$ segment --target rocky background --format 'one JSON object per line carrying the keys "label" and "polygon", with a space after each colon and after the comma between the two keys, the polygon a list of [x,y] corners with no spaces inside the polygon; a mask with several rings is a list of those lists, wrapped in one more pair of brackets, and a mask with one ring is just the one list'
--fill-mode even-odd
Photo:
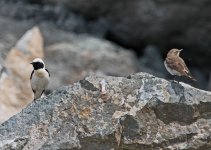
{"label": "rocky background", "polygon": [[[211,35],[211,25],[210,21],[211,15],[209,12],[211,5],[209,0],[205,0],[199,1],[195,0],[191,0],[184,2],[170,0],[127,0],[123,2],[118,0],[115,1],[107,0],[100,1],[94,0],[87,2],[83,0],[2,0],[0,3],[0,26],[2,30],[0,34],[1,38],[1,54],[4,59],[9,50],[15,43],[18,38],[27,30],[35,25],[40,27],[44,37],[44,47],[47,52],[46,48],[50,47],[54,44],[65,43],[69,43],[75,38],[70,35],[75,34],[81,36],[85,34],[100,39],[104,39],[127,49],[137,57],[137,61],[138,71],[143,71],[148,72],[160,77],[168,78],[172,77],[164,70],[163,61],[168,51],[172,48],[180,48],[184,49],[181,55],[185,60],[191,71],[198,80],[198,83],[192,83],[188,80],[182,78],[181,80],[189,83],[199,88],[207,90],[211,90],[211,81],[210,77],[211,67],[211,62],[209,59],[211,56]],[[97,52],[92,46],[92,50]],[[46,58],[50,57],[47,53]],[[91,45],[88,41],[87,45]]]}
{"label": "rocky background", "polygon": [[[89,97],[89,92],[81,95],[77,93],[77,89],[83,90],[100,91],[98,80],[105,76],[106,84],[111,83],[116,88],[121,89],[115,97],[109,99],[103,94],[100,101],[92,110],[108,100],[115,101],[110,107],[115,109],[108,110],[109,115],[99,112],[100,117],[104,117],[102,122],[107,122],[111,126],[111,118],[117,109],[121,116],[127,116],[133,106],[138,105],[136,109],[156,122],[161,121],[150,129],[139,120],[136,126],[128,126],[126,121],[125,126],[130,129],[122,136],[122,129],[117,122],[112,129],[105,128],[107,134],[101,131],[93,133],[91,127],[83,127],[86,133],[79,136],[81,128],[71,130],[69,137],[76,135],[73,140],[81,141],[72,146],[72,149],[92,145],[101,133],[106,136],[97,145],[107,146],[101,143],[111,142],[114,138],[118,141],[109,149],[127,149],[132,143],[136,143],[135,149],[146,149],[150,145],[159,148],[180,147],[191,148],[205,148],[209,147],[210,134],[203,134],[208,131],[210,114],[210,93],[190,87],[165,81],[155,77],[170,79],[172,78],[165,69],[163,63],[167,52],[172,48],[183,48],[184,50],[181,55],[198,81],[193,82],[185,78],[181,78],[177,80],[185,82],[197,88],[211,91],[211,59],[210,41],[211,29],[210,14],[211,4],[209,0],[191,0],[186,2],[161,0],[134,0],[118,1],[104,0],[100,1],[94,0],[88,2],[82,0],[0,0],[0,7],[0,123],[4,122],[30,104],[33,98],[29,80],[32,67],[29,63],[36,57],[43,58],[51,75],[51,82],[46,93],[46,96],[63,85],[77,84],[58,91],[45,99],[54,101],[48,105],[53,109],[59,100],[69,96],[66,93],[72,93],[78,97]],[[19,130],[32,117],[22,112],[16,120],[14,124],[18,124],[17,128],[13,127],[13,120],[0,127],[0,142],[0,149],[11,149],[8,144],[19,145],[13,141],[19,141],[28,147],[36,143],[27,142],[38,128],[31,130],[25,129],[15,132],[9,127]],[[143,105],[133,101],[131,96],[124,93],[133,90],[143,88],[144,83],[140,83],[142,78],[147,81],[146,93],[133,93],[134,97],[145,96],[139,99],[146,101]],[[41,132],[36,139],[42,149],[51,149],[51,142],[59,138],[55,135],[44,144],[38,138],[43,134],[48,134]],[[137,76],[133,80],[122,83],[118,80],[125,80],[132,73],[147,72],[156,76],[146,75]],[[170,104],[156,105],[151,99],[157,97],[161,102],[168,100],[172,92],[172,88],[175,94],[170,99]],[[175,132],[166,131],[166,136],[154,135],[154,127],[157,131],[164,127]],[[40,104],[34,104],[25,110],[33,116],[38,115],[33,105],[40,108]],[[82,108],[78,102],[76,107],[81,107],[85,120],[90,110]],[[142,130],[148,141],[140,141],[140,135],[135,135]],[[33,125],[41,127],[44,123],[39,121],[28,125],[29,129]],[[160,88],[170,90],[151,96]],[[93,86],[83,79],[88,76],[91,78]],[[195,146],[186,142],[196,140],[199,145]],[[67,142],[61,140],[57,145],[58,149],[63,148],[60,144]],[[151,91],[150,87],[157,86],[158,79],[160,86]],[[175,116],[170,112],[172,109],[180,114]],[[16,123],[19,117],[27,117],[20,122]],[[73,118],[67,118],[73,121],[70,125],[77,124]],[[147,112],[141,112],[146,103]],[[17,135],[13,140],[9,137],[13,134]],[[129,99],[129,103],[124,104],[124,99]],[[121,99],[121,105],[114,99]],[[129,117],[129,124],[135,121]],[[179,129],[182,134],[175,135]],[[183,130],[182,125],[186,125],[187,129]],[[120,145],[122,137],[125,141]],[[91,141],[88,145],[83,141]],[[153,133],[149,136],[148,130]],[[69,99],[68,103],[75,100]],[[63,109],[58,112],[63,114]],[[186,102],[194,100],[190,104]],[[183,119],[177,121],[178,117]],[[121,146],[115,148],[116,144]],[[114,76],[112,78],[105,75]],[[145,144],[140,146],[140,142]],[[28,135],[29,131],[33,133]],[[63,124],[63,120],[59,123]],[[18,132],[22,132],[20,136]],[[137,87],[128,86],[133,85]]]}

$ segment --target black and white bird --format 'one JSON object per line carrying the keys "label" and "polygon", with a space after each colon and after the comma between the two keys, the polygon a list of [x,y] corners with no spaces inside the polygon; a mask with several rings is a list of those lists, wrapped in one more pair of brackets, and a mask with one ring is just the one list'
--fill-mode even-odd
{"label": "black and white bird", "polygon": [[48,70],[46,68],[45,70],[45,65],[42,59],[38,58],[35,58],[31,63],[33,66],[34,70],[32,71],[30,79],[31,83],[32,90],[34,94],[34,100],[35,100],[41,97],[44,92],[46,89],[50,80],[50,74]]}

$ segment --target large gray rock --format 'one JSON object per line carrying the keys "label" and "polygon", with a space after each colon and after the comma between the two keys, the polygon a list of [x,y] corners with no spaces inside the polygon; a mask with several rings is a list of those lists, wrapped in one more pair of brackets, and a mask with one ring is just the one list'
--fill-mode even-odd
{"label": "large gray rock", "polygon": [[[0,126],[0,149],[13,149],[17,150],[40,149],[44,150],[65,149],[103,150],[118,149],[136,150],[161,149],[189,149],[203,150],[211,148],[211,136],[210,127],[211,117],[210,113],[211,107],[211,93],[197,89],[186,84],[170,82],[144,73],[131,75],[127,78],[121,77],[99,76],[91,76],[79,82],[67,87],[60,88],[48,96],[40,99],[34,102],[21,112]],[[105,85],[105,90],[100,88]],[[98,86],[100,82],[102,86]]]}

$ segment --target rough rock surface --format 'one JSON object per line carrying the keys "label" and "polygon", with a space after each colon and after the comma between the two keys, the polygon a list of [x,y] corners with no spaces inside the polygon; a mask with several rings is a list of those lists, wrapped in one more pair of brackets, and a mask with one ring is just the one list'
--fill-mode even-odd
{"label": "rough rock surface", "polygon": [[127,78],[122,77],[100,76],[90,76],[70,86],[60,88],[48,96],[40,99],[36,103],[34,102],[27,107],[23,111],[4,123],[0,127],[0,149],[21,149],[25,150],[32,149],[36,150],[39,149],[45,150],[62,149],[106,150],[115,149],[139,150],[180,149],[193,150],[191,149],[203,150],[211,148],[211,134],[210,130],[211,124],[211,93],[209,92],[200,90],[183,83],[170,82],[145,73],[141,73],[131,75]]}
{"label": "rough rock surface", "polygon": [[9,52],[6,58],[5,63],[5,67],[1,67],[0,70],[1,71],[0,76],[0,122],[2,122],[6,120],[18,112],[27,104],[33,100],[33,93],[31,89],[30,82],[30,75],[33,68],[32,67],[29,63],[35,58],[38,57],[43,57],[43,40],[42,36],[38,27],[35,27],[28,31],[27,31],[11,50]]}
{"label": "rough rock surface", "polygon": [[81,79],[90,74],[95,73],[102,73],[107,75],[122,76],[127,76],[130,74],[138,71],[139,65],[137,59],[133,53],[114,44],[108,41],[99,39],[86,35],[80,35],[70,34],[73,38],[67,42],[63,42],[52,45],[46,48],[46,63],[48,68],[51,72],[53,74],[51,78],[52,82],[50,84],[50,89],[54,89],[63,85],[67,85],[75,82]]}

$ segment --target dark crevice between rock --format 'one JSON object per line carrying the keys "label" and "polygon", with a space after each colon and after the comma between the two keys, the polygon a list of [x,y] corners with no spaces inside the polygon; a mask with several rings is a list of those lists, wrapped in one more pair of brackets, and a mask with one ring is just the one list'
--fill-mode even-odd
{"label": "dark crevice between rock", "polygon": [[[92,149],[106,150],[114,148],[116,150],[136,150],[134,149],[143,150],[151,150],[158,149],[158,147],[163,148],[164,148],[170,144],[181,143],[189,140],[196,134],[190,133],[192,134],[185,135],[181,137],[176,138],[171,140],[160,143],[159,144],[155,143],[147,145],[148,144],[124,144],[121,142],[120,146],[117,146],[116,140],[113,134],[105,136],[103,139],[100,135],[82,138],[79,139],[82,147],[80,148],[83,150],[94,150]],[[78,148],[73,148],[76,149]],[[204,145],[203,147],[205,147]],[[73,150],[72,148],[71,150]]]}
{"label": "dark crevice between rock", "polygon": [[209,102],[200,102],[200,104],[196,106],[195,106],[199,112],[200,116],[200,118],[209,119],[211,119],[211,103]]}
{"label": "dark crevice between rock", "polygon": [[149,150],[153,149],[154,146],[152,144],[148,145],[142,144],[123,144],[122,142],[123,138],[122,136],[120,144],[118,147],[114,134],[112,134],[107,136],[106,137],[105,135],[103,139],[102,136],[94,136],[82,138],[79,139],[82,147],[80,148],[83,150],[108,150],[114,148],[114,150],[145,150]]}
{"label": "dark crevice between rock", "polygon": [[139,135],[140,130],[138,121],[132,116],[128,115],[126,115],[123,121],[122,119],[120,123],[122,125],[123,129],[123,133],[122,133],[124,137],[125,135],[125,137],[130,139],[132,138],[136,138],[140,137],[140,133]]}
{"label": "dark crevice between rock", "polygon": [[87,90],[92,91],[99,91],[98,88],[96,88],[93,84],[88,81],[84,79],[79,81],[81,85],[81,87]]}
{"label": "dark crevice between rock", "polygon": [[183,125],[190,124],[197,120],[197,117],[195,116],[194,107],[190,106],[191,105],[186,105],[183,103],[176,103],[172,104],[170,103],[166,103],[160,102],[157,106],[152,108],[155,112],[156,117],[165,123],[166,124],[168,124],[172,122],[177,122]]}
{"label": "dark crevice between rock", "polygon": [[165,149],[167,146],[181,143],[189,141],[194,135],[197,135],[193,133],[189,134],[186,135],[182,136],[181,136],[177,138],[170,139],[170,140],[159,143],[146,144],[127,144],[121,145],[122,149],[123,150],[132,150],[136,149],[141,150],[152,150],[161,149]]}
{"label": "dark crevice between rock", "polygon": [[193,136],[197,135],[197,133],[189,133],[191,134],[187,134],[180,136],[176,138],[170,139],[166,141],[164,141],[158,144],[156,143],[151,144],[154,146],[152,147],[157,147],[164,148],[170,146],[168,145],[173,145],[178,144],[179,145],[181,143],[187,142],[188,144],[188,141],[192,139]]}
{"label": "dark crevice between rock", "polygon": [[159,148],[153,148],[153,145],[149,145],[139,144],[123,144],[125,145],[121,145],[121,150],[159,150]]}
{"label": "dark crevice between rock", "polygon": [[81,149],[84,150],[109,150],[113,148],[116,150],[118,150],[119,149],[117,145],[117,143],[115,139],[114,134],[110,134],[112,135],[103,136],[103,139],[101,135],[97,135],[83,138],[79,138],[81,146]]}

